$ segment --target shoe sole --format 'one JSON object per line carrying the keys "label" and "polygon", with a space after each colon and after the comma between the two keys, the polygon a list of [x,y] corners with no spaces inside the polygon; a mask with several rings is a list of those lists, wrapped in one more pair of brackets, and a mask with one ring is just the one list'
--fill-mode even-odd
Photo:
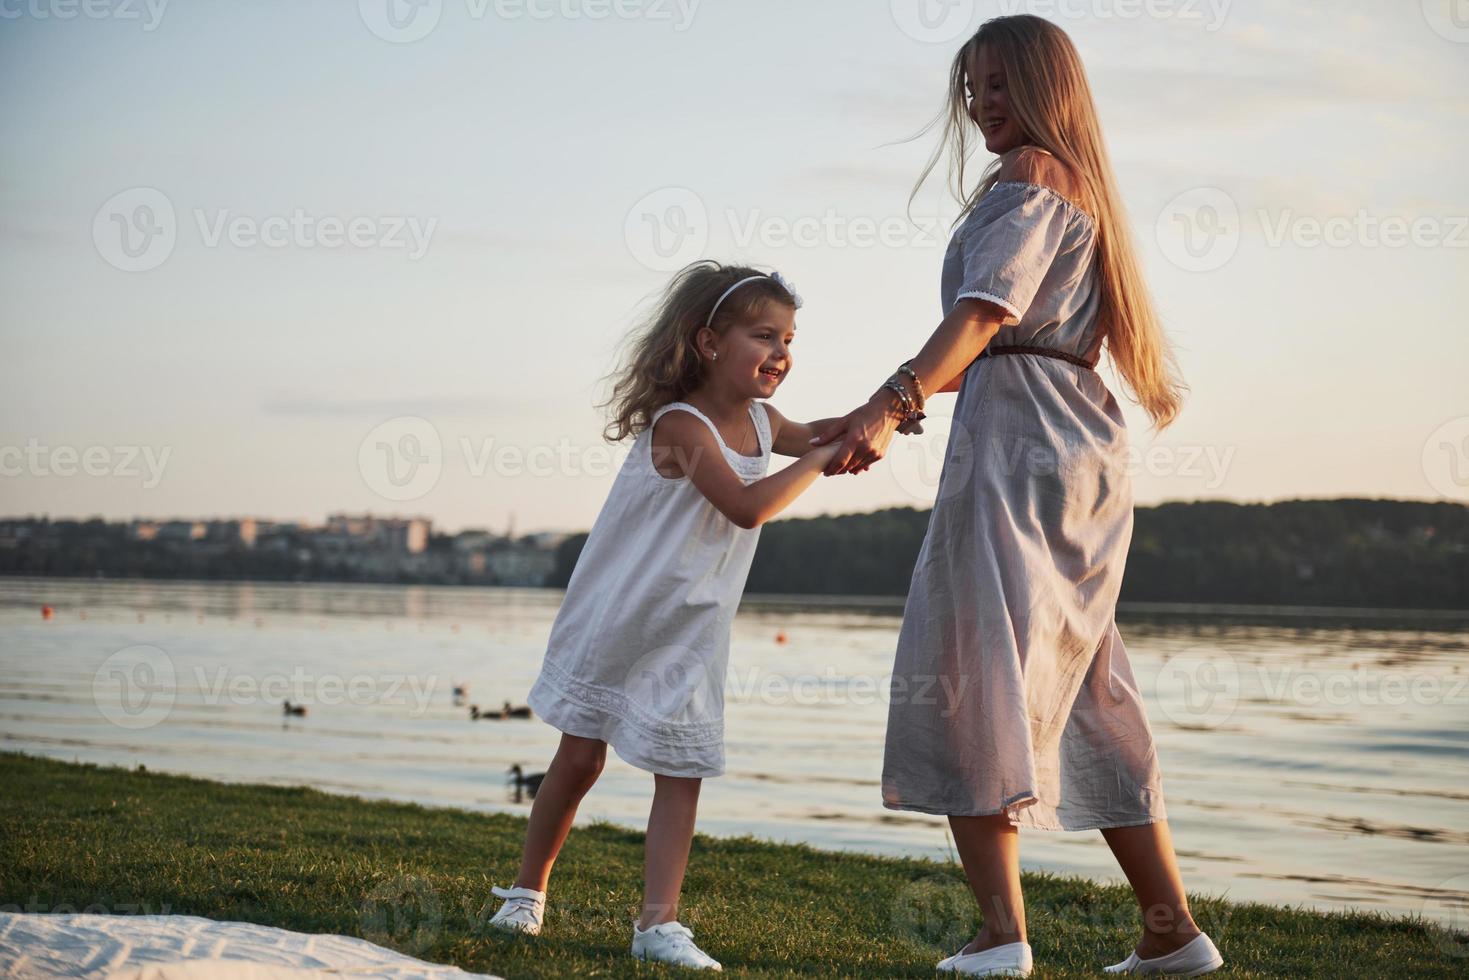
{"label": "shoe sole", "polygon": [[531,936],[537,936],[540,932],[540,928],[532,929],[500,923],[490,922],[491,927],[506,933]]}
{"label": "shoe sole", "polygon": [[1222,956],[1218,961],[1212,964],[1197,968],[1184,972],[1168,969],[1153,971],[1145,974],[1130,972],[1118,972],[1110,975],[1117,976],[1130,976],[1143,975],[1165,977],[1195,977],[1215,971],[1223,967],[1224,962]]}
{"label": "shoe sole", "polygon": [[636,952],[632,952],[633,957],[641,962],[654,963],[659,963],[664,965],[677,967],[683,969],[689,969],[708,970],[712,972],[722,972],[722,964],[719,966],[708,967],[671,963],[667,961],[648,958],[646,955]]}

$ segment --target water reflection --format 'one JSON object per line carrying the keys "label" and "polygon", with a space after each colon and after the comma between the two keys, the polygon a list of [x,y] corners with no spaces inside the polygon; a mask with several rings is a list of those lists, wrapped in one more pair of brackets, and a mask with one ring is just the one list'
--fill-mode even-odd
{"label": "water reflection", "polygon": [[[562,595],[556,591],[403,586],[10,579],[0,584],[0,720],[6,747],[44,755],[252,782],[305,783],[336,792],[526,813],[534,780],[550,760],[558,735],[541,721],[471,719],[471,704],[491,713],[524,702]],[[1464,901],[1469,857],[1469,669],[1469,614],[1344,610],[1220,610],[1123,605],[1118,617],[1159,744],[1169,815],[1188,889],[1232,899],[1411,912],[1444,921]],[[735,622],[727,690],[727,776],[705,782],[700,829],[885,853],[951,857],[943,818],[883,810],[879,791],[886,696],[902,601],[889,599],[819,600],[748,596]],[[1024,866],[1122,881],[1099,834],[1026,831],[1021,846]],[[607,769],[577,817],[644,826],[652,780],[609,755]],[[173,672],[167,709],[147,728],[119,725],[124,695],[101,669],[119,658],[124,680],[140,665]],[[308,707],[305,716],[282,715],[286,700]]]}

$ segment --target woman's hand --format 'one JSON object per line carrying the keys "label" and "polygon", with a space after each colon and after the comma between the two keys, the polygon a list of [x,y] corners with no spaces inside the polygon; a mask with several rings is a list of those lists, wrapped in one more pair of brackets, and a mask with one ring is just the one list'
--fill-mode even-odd
{"label": "woman's hand", "polygon": [[[968,368],[996,334],[1008,313],[1006,309],[986,300],[966,298],[957,301],[916,357],[907,362],[916,374],[941,391],[957,391]],[[872,394],[866,404],[838,419],[816,428],[819,435],[810,441],[813,446],[829,443],[838,436],[845,436],[836,455],[823,471],[827,476],[846,472],[859,473],[884,456],[887,447],[903,416],[896,406],[895,393],[885,387]],[[938,379],[949,379],[940,384]]]}
{"label": "woman's hand", "polygon": [[828,476],[849,472],[854,474],[863,472],[884,455],[899,422],[885,393],[880,392],[867,402],[818,433],[812,444],[818,446],[831,442],[839,436],[846,436],[823,471]]}

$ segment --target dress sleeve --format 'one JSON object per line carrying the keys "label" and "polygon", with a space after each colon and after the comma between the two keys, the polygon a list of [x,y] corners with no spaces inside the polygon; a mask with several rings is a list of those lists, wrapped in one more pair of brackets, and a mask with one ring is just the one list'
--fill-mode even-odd
{"label": "dress sleeve", "polygon": [[1029,183],[1003,182],[995,184],[976,207],[961,233],[963,280],[955,299],[976,298],[998,304],[1009,313],[1004,324],[1018,323],[1030,306],[1045,275],[1059,252],[1071,217],[1065,199],[1045,187]]}

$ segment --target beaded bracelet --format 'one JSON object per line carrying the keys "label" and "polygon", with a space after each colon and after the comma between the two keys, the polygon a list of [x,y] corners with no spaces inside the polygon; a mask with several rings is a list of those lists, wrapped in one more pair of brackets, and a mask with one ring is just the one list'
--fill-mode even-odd
{"label": "beaded bracelet", "polygon": [[902,405],[902,419],[895,430],[903,434],[921,434],[923,430],[920,423],[926,416],[922,411],[914,406],[913,400],[900,381],[894,377],[890,377],[879,390],[887,389],[896,392]]}
{"label": "beaded bracelet", "polygon": [[913,403],[911,398],[900,382],[890,378],[883,383],[882,388],[894,391],[897,395],[904,416],[911,414],[913,410]]}
{"label": "beaded bracelet", "polygon": [[909,360],[904,362],[897,368],[897,373],[906,374],[912,381],[917,400],[918,406],[920,410],[925,406],[926,398],[921,383]]}

